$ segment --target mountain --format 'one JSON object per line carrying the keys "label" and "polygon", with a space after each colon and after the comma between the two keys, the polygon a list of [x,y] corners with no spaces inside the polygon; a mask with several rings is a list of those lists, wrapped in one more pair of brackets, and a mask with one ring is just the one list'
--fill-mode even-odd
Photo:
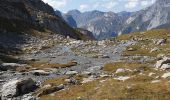
{"label": "mountain", "polygon": [[121,32],[120,33],[120,34],[141,31],[149,30],[153,29],[162,28],[170,28],[170,1],[168,0],[157,0],[154,4],[149,7],[146,8],[137,12],[133,13],[132,16],[129,17],[125,22],[123,26],[124,26]]}
{"label": "mountain", "polygon": [[85,40],[90,38],[86,36],[71,27],[61,18],[62,16],[56,14],[52,7],[47,4],[46,4],[41,0],[1,0],[0,5],[0,49],[0,54],[3,52],[7,53],[9,51],[8,55],[9,54],[14,54],[10,52],[14,52],[19,51],[28,43],[32,47],[31,43],[33,43],[38,45],[40,46],[35,46],[38,48],[43,46],[44,45],[48,45],[47,41],[46,44],[42,42],[39,42],[43,40],[43,39],[53,41],[52,39],[50,40],[49,38],[57,36],[55,35],[57,34],[62,35],[66,37],[67,36],[68,36],[75,39],[81,39]]}
{"label": "mountain", "polygon": [[81,39],[81,34],[76,31],[68,25],[65,22],[62,18],[56,15],[52,7],[40,0],[1,0],[0,5],[0,14],[1,12],[0,19],[0,28],[1,30],[5,30],[11,32],[26,32],[30,34],[29,30],[33,30],[42,31],[48,30],[52,32],[53,33],[57,33],[62,35],[69,36],[76,39]]}
{"label": "mountain", "polygon": [[67,15],[71,15],[76,22],[78,28],[83,28],[87,30],[92,32],[96,39],[103,39],[117,36],[123,34],[125,34],[133,32],[142,31],[160,28],[169,28],[170,26],[170,1],[168,0],[157,0],[154,4],[146,8],[136,12],[127,12],[125,11],[117,13],[111,12],[103,12],[95,10],[93,11],[83,12],[83,13],[77,10],[73,10],[68,12]]}
{"label": "mountain", "polygon": [[89,37],[90,40],[96,40],[94,36],[93,37],[93,33],[87,30],[80,28],[75,28],[76,30],[80,32],[84,35],[88,37]]}
{"label": "mountain", "polygon": [[76,28],[77,27],[77,23],[76,22],[71,15],[63,14],[63,16],[62,14],[63,18],[71,27]]}
{"label": "mountain", "polygon": [[81,13],[80,11],[76,10],[72,10],[67,13],[67,15],[71,15],[74,19],[76,21],[78,29],[79,28],[83,28],[89,30],[87,31],[91,31],[96,39],[103,39],[117,36],[118,31],[122,28],[121,27],[123,20],[124,20],[128,17],[129,17],[131,13],[127,12],[122,12],[118,14],[113,12],[105,12],[97,11],[97,10]]}

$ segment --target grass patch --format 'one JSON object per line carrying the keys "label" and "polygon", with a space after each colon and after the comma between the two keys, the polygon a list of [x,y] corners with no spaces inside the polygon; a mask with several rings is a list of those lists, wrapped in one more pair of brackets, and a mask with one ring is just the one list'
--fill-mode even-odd
{"label": "grass patch", "polygon": [[[68,89],[61,91],[57,92],[54,96],[48,95],[43,96],[38,99],[41,100],[55,100],[56,98],[60,98],[60,100],[76,100],[77,98],[78,97],[82,99],[83,100],[102,100],[106,99],[111,100],[169,100],[170,94],[169,96],[170,90],[170,85],[166,84],[168,83],[163,81],[163,82],[151,84],[149,81],[151,80],[147,78],[143,78],[142,83],[141,80],[137,80],[123,82],[121,81],[117,81],[111,78],[110,78],[105,81],[106,82],[100,83],[100,81],[101,79],[91,82],[81,85],[72,86]],[[142,79],[141,77],[140,79]]]}
{"label": "grass patch", "polygon": [[119,68],[124,68],[132,70],[137,69],[144,69],[148,70],[149,69],[149,65],[147,64],[145,64],[137,62],[115,62],[113,63],[109,63],[105,64],[103,70],[109,72],[114,72]]}
{"label": "grass patch", "polygon": [[[170,29],[160,29],[156,30],[152,30],[144,32],[138,32],[130,34],[123,35],[117,38],[118,41],[135,40],[138,42],[134,45],[127,47],[127,49],[124,53],[123,55],[128,56],[140,55],[143,56],[150,56],[154,57],[161,53],[168,54],[170,54]],[[155,43],[153,42],[157,40],[158,39],[167,39],[167,42],[166,43],[162,45],[158,45]],[[158,50],[153,52],[150,51],[154,48],[158,48]],[[128,51],[128,48],[132,48],[136,50],[133,51]]]}
{"label": "grass patch", "polygon": [[29,62],[28,65],[32,66],[32,68],[42,69],[45,68],[66,68],[74,66],[78,65],[77,64],[77,62],[71,62],[73,61],[69,62],[65,64],[61,64],[55,63],[57,64],[51,64],[43,62]]}

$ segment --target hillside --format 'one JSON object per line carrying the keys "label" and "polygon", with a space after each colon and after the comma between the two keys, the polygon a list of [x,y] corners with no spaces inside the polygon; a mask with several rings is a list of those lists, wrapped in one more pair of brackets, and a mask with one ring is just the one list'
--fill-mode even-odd
{"label": "hillside", "polygon": [[[53,35],[63,35],[63,36],[72,38],[77,39],[87,40],[88,37],[70,27],[62,18],[56,15],[52,7],[40,0],[1,0],[0,5],[0,14],[1,12],[0,19],[0,47],[3,49],[0,51],[7,52],[19,52],[23,50],[22,45],[27,44],[34,45],[34,46],[38,44],[37,48],[41,45],[46,45],[47,47],[49,41],[45,43],[47,44],[40,44],[43,43],[39,41],[44,40],[49,40],[52,36]],[[39,44],[37,43],[40,42]]]}

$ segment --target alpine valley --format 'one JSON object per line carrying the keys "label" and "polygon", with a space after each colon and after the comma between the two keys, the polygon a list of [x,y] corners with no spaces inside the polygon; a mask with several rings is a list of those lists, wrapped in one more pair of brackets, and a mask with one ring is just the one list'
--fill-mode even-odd
{"label": "alpine valley", "polygon": [[[152,5],[144,9],[134,12],[126,12],[126,11],[115,13],[111,11],[105,12],[95,10],[93,11],[81,12],[77,10],[72,10],[65,13],[60,12],[41,0],[0,0],[0,100],[169,100],[170,96],[170,0],[158,0]],[[76,0],[80,2],[84,0]]]}

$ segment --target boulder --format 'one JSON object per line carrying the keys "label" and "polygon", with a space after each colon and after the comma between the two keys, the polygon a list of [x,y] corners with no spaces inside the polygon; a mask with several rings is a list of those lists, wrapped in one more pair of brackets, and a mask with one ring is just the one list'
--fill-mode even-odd
{"label": "boulder", "polygon": [[116,78],[114,78],[115,80],[124,81],[129,79],[131,77],[127,76],[120,76]]}
{"label": "boulder", "polygon": [[161,81],[159,80],[155,80],[151,81],[151,83],[159,83]]}
{"label": "boulder", "polygon": [[55,86],[43,89],[38,95],[38,97],[45,95],[50,94],[54,92],[60,91],[60,90],[64,89],[64,85],[62,84],[58,86]]}
{"label": "boulder", "polygon": [[10,98],[19,96],[33,91],[37,88],[36,83],[35,81],[30,78],[26,78],[24,79],[17,79],[11,80],[3,85],[1,91],[1,95],[2,99],[6,100],[4,99],[6,98]]}
{"label": "boulder", "polygon": [[160,77],[165,78],[166,78],[170,77],[170,72],[166,73],[165,73]]}
{"label": "boulder", "polygon": [[101,70],[102,68],[102,66],[93,66],[95,67],[91,67],[86,70],[90,72],[95,72]]}
{"label": "boulder", "polygon": [[154,52],[159,51],[159,48],[155,47],[156,48],[151,49],[150,53]]}
{"label": "boulder", "polygon": [[2,63],[0,66],[0,70],[5,71],[10,70],[14,70],[18,67],[22,67],[26,66],[26,64],[22,64],[14,63]]}
{"label": "boulder", "polygon": [[75,78],[71,77],[71,78],[65,80],[65,82],[70,83],[68,84],[74,85],[78,82]]}
{"label": "boulder", "polygon": [[166,64],[163,64],[160,69],[164,70],[169,69],[170,69],[170,63]]}
{"label": "boulder", "polygon": [[126,70],[122,68],[118,68],[120,69],[117,69],[115,73],[124,73]]}
{"label": "boulder", "polygon": [[83,81],[81,82],[82,84],[90,82],[95,80],[96,78],[93,76],[91,76],[87,78],[83,78]]}
{"label": "boulder", "polygon": [[135,51],[135,49],[133,48],[128,48],[127,51]]}
{"label": "boulder", "polygon": [[170,58],[166,57],[165,56],[162,60],[158,60],[155,66],[157,68],[162,68],[160,67],[164,64],[166,64],[170,63]]}
{"label": "boulder", "polygon": [[159,39],[156,44],[158,45],[162,45],[162,44],[166,43],[167,39]]}
{"label": "boulder", "polygon": [[79,73],[76,71],[68,71],[64,74],[69,75],[75,75]]}
{"label": "boulder", "polygon": [[165,56],[165,54],[158,54],[157,56],[157,60],[162,60]]}
{"label": "boulder", "polygon": [[31,74],[38,76],[47,76],[51,73],[49,72],[47,72],[43,70],[34,70],[30,72],[33,73]]}
{"label": "boulder", "polygon": [[99,58],[111,58],[107,55],[103,55]]}

